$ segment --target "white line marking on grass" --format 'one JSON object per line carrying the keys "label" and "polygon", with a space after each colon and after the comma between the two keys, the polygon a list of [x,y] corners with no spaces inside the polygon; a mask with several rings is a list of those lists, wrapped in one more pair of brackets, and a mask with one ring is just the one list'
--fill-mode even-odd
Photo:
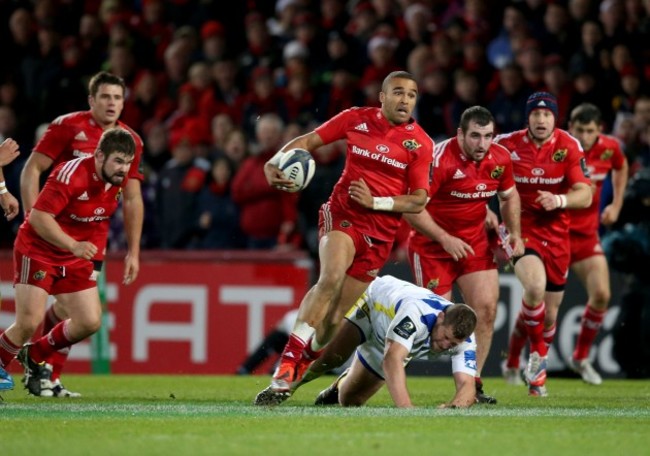
{"label": "white line marking on grass", "polygon": [[254,416],[258,418],[284,416],[302,416],[397,417],[433,417],[456,416],[481,417],[541,417],[612,418],[650,418],[650,410],[646,409],[611,408],[517,407],[508,408],[502,407],[474,407],[470,409],[448,410],[426,407],[405,410],[388,407],[363,407],[359,408],[282,406],[276,407],[257,407],[250,405],[236,405],[176,404],[172,405],[152,404],[112,404],[108,405],[71,403],[39,405],[5,403],[2,407],[3,415],[13,414],[18,415],[34,413],[40,417],[73,413],[79,418],[101,419],[102,417],[155,415],[152,418],[163,418],[173,416]]}

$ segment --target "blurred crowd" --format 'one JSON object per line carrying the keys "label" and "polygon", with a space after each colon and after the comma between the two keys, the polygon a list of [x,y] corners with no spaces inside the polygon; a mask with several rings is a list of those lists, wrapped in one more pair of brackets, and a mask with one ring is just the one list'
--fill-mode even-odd
{"label": "blurred crowd", "polygon": [[[87,109],[87,81],[98,70],[107,70],[125,79],[128,89],[122,120],[143,136],[146,181],[143,187],[146,208],[143,247],[169,249],[307,248],[314,253],[317,243],[317,213],[342,171],[344,146],[336,143],[316,152],[317,173],[311,186],[297,196],[267,186],[262,164],[290,139],[309,130],[352,105],[379,106],[380,83],[389,72],[403,68],[415,75],[419,83],[420,97],[416,111],[417,120],[436,141],[454,134],[461,114],[468,106],[482,104],[494,113],[499,133],[524,128],[524,102],[533,91],[545,90],[558,96],[560,127],[566,127],[567,114],[579,103],[592,102],[605,114],[605,130],[622,140],[632,174],[650,164],[650,0],[364,0],[249,0],[226,2],[215,0],[0,0],[0,33],[4,49],[0,77],[0,141],[11,136],[21,144],[22,156],[4,170],[9,189],[17,197],[21,166],[47,124],[61,114]],[[1,247],[10,247],[21,218],[11,223],[0,221]],[[121,249],[125,245],[118,217],[111,235],[111,249]]]}

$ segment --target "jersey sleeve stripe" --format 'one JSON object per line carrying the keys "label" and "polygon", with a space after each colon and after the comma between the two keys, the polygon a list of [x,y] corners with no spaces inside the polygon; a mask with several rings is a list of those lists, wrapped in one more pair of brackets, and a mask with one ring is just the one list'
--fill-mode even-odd
{"label": "jersey sleeve stripe", "polygon": [[71,176],[76,170],[83,159],[84,158],[79,158],[66,162],[63,166],[59,171],[56,177],[57,180],[67,185],[70,183]]}
{"label": "jersey sleeve stripe", "polygon": [[434,150],[433,160],[433,164],[434,168],[439,166],[439,162],[442,156],[446,150],[452,138],[451,138],[435,145]]}

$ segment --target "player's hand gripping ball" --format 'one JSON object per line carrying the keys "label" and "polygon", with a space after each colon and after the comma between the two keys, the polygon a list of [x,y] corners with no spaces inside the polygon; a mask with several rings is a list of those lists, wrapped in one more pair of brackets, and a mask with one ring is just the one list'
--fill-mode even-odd
{"label": "player's hand gripping ball", "polygon": [[314,160],[309,151],[296,148],[285,152],[281,158],[278,167],[284,174],[287,179],[292,181],[294,185],[291,187],[282,187],[281,189],[291,193],[300,191],[307,187],[314,175],[316,166]]}

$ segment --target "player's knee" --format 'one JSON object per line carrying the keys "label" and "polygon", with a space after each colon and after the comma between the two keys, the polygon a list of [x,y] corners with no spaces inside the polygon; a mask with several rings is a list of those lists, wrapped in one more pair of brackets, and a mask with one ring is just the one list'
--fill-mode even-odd
{"label": "player's knee", "polygon": [[598,288],[593,294],[590,300],[591,306],[599,310],[603,310],[606,309],[611,298],[611,293],[608,289],[604,288]]}
{"label": "player's knee", "polygon": [[339,293],[342,287],[343,282],[345,278],[345,273],[338,271],[332,271],[330,272],[322,272],[318,280],[317,284],[317,288],[320,293],[335,295]]}

